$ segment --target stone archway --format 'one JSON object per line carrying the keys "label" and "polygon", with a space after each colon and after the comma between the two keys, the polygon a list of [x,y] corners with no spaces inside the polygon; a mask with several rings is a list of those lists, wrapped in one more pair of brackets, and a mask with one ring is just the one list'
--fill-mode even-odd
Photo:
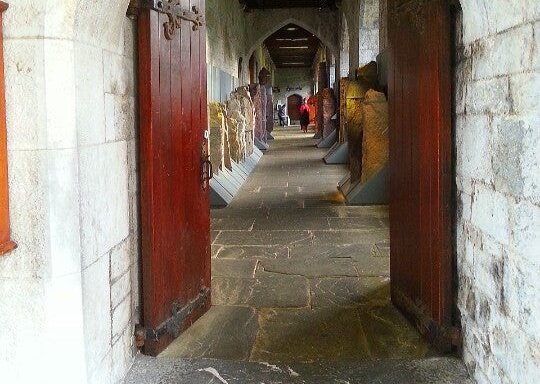
{"label": "stone archway", "polygon": [[334,54],[336,50],[336,46],[334,41],[328,36],[318,33],[316,29],[311,25],[297,18],[288,17],[274,24],[268,29],[258,35],[250,44],[246,55],[248,56],[252,55],[256,48],[262,45],[265,40],[277,31],[289,24],[295,24],[311,33],[315,36]]}

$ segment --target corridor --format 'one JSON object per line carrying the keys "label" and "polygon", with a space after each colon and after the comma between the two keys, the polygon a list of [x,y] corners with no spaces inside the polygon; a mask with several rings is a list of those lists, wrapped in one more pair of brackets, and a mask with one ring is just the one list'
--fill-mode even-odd
{"label": "corridor", "polygon": [[358,359],[369,357],[422,357],[429,351],[416,332],[389,304],[389,243],[387,207],[346,207],[338,197],[336,185],[346,173],[345,166],[327,166],[322,161],[325,151],[314,147],[315,141],[295,127],[275,131],[275,140],[232,204],[226,209],[212,210],[213,250],[212,264],[213,302],[214,308],[164,352],[163,356],[186,357],[203,357],[272,362],[289,361],[313,362]]}
{"label": "corridor", "polygon": [[[459,361],[449,358],[438,358],[416,331],[389,302],[389,240],[387,207],[346,207],[336,193],[336,185],[346,172],[345,166],[326,166],[321,159],[326,150],[317,149],[311,134],[300,133],[297,126],[274,130],[275,140],[232,204],[224,209],[212,210],[212,309],[176,340],[156,359],[139,360],[132,375],[133,381],[137,372],[144,372],[149,383],[158,376],[191,383],[223,383],[274,382],[353,383],[378,377],[388,382],[463,382],[464,369]],[[372,360],[393,359],[376,364]]]}

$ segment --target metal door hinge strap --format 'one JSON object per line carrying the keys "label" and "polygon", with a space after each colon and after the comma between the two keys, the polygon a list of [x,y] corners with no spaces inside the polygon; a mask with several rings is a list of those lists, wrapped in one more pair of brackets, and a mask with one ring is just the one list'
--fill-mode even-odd
{"label": "metal door hinge strap", "polygon": [[168,335],[174,338],[178,337],[181,333],[183,329],[183,323],[189,316],[194,311],[203,307],[207,301],[210,295],[210,288],[203,287],[196,298],[187,304],[183,306],[177,303],[173,303],[171,310],[171,317],[170,317],[156,328],[155,329],[149,328],[145,328],[145,339],[157,342],[163,336]]}
{"label": "metal door hinge strap", "polygon": [[204,25],[204,17],[196,6],[193,6],[191,10],[187,10],[183,8],[178,0],[145,0],[143,3],[143,7],[148,8],[167,15],[170,20],[164,23],[164,28],[165,36],[168,40],[172,40],[175,34],[177,29],[180,29],[182,20],[192,23],[192,30],[195,31]]}

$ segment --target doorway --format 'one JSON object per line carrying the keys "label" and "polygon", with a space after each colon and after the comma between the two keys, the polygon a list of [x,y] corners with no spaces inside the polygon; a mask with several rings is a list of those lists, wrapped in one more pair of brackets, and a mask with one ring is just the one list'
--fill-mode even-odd
{"label": "doorway", "polygon": [[300,106],[301,108],[303,97],[297,94],[294,94],[287,97],[287,112],[289,117],[291,121],[299,121],[300,119]]}
{"label": "doorway", "polygon": [[[246,195],[237,199],[237,207],[232,213],[214,217],[213,263],[215,267],[214,275],[228,294],[215,297],[219,313],[214,318],[215,324],[227,324],[223,319],[229,317],[232,325],[239,324],[238,312],[228,312],[227,305],[229,297],[236,300],[232,307],[244,307],[242,316],[247,316],[250,320],[249,326],[255,326],[251,319],[265,315],[269,326],[281,327],[272,322],[275,308],[271,306],[250,307],[245,300],[266,300],[265,295],[275,295],[279,308],[297,308],[297,300],[286,291],[309,293],[304,306],[313,311],[323,308],[322,318],[346,317],[360,308],[367,310],[365,323],[370,323],[369,317],[381,316],[390,322],[399,324],[399,331],[394,330],[393,337],[409,330],[405,324],[387,300],[390,288],[387,272],[380,272],[381,266],[388,265],[381,258],[374,262],[372,257],[389,257],[390,245],[389,239],[379,235],[389,229],[388,211],[367,208],[359,209],[345,207],[334,187],[342,177],[343,168],[313,167],[311,162],[305,161],[316,152],[318,161],[325,154],[319,151],[298,157],[290,153],[291,149],[309,148],[314,150],[314,142],[305,137],[295,137],[293,133],[283,132],[277,135],[276,156],[272,156],[273,152],[268,152],[273,162],[256,174],[258,183],[248,188]],[[422,307],[421,313],[410,305],[420,292],[432,291],[433,296],[441,299],[438,303],[446,309],[449,302],[446,296],[451,269],[446,269],[451,250],[448,246],[447,229],[451,227],[446,217],[449,207],[444,187],[440,189],[437,201],[432,200],[427,214],[419,203],[418,189],[427,190],[438,182],[445,185],[448,181],[446,157],[443,163],[437,162],[437,158],[430,158],[429,164],[436,164],[437,168],[428,169],[433,178],[424,178],[418,158],[398,156],[414,153],[419,147],[429,149],[429,136],[422,136],[429,125],[421,125],[410,115],[411,106],[395,103],[390,107],[395,124],[401,117],[401,123],[409,128],[418,126],[421,131],[411,131],[412,137],[423,137],[425,141],[412,143],[412,139],[393,135],[391,141],[394,145],[392,186],[394,192],[390,210],[393,221],[392,228],[392,256],[397,261],[392,263],[391,273],[397,283],[392,286],[392,298],[395,304],[411,318],[429,320],[420,324],[425,330],[442,329],[451,325],[447,311],[440,317]],[[394,77],[402,83],[391,83],[390,97],[394,100],[407,100],[396,95],[404,89],[412,87],[416,96],[413,101],[424,100],[423,88],[436,73],[425,70],[424,64],[418,57],[414,58],[401,47],[393,45],[395,55],[409,55],[400,59],[399,64],[404,63],[418,71],[418,77],[423,81],[417,90],[409,77],[400,76],[400,66],[393,62]],[[428,223],[437,225],[440,230],[429,247],[443,247],[444,255],[441,259],[431,260],[422,254],[423,260],[415,259],[411,251],[415,244],[420,244],[424,233],[407,225],[411,218],[429,233]],[[312,270],[325,265],[318,259],[303,259],[302,269],[298,274],[298,267],[287,261],[302,245],[311,246],[310,251],[315,253],[321,250],[324,261],[344,259],[353,266],[337,272],[331,268],[327,271]],[[444,73],[436,83],[440,85],[433,97],[444,114],[424,114],[421,118],[450,117],[444,109],[449,83]],[[292,120],[299,120],[302,97],[295,93],[287,98],[288,114]],[[437,122],[438,136],[431,139],[437,140],[439,152],[446,156],[449,144],[447,135],[439,135],[447,127],[448,120]],[[310,322],[309,318],[297,319],[298,328],[285,315],[283,323],[293,324],[293,330],[302,336],[312,336],[307,328],[302,327],[303,321]],[[292,278],[285,278],[279,283],[270,283],[270,274],[289,276],[303,276],[303,283],[294,282]],[[425,37],[424,44],[432,44],[436,37],[440,38],[446,32],[437,30],[440,26],[431,24],[426,27],[439,32]],[[440,261],[444,261],[444,273],[437,276],[442,278],[427,285],[424,277],[439,271]],[[376,287],[365,287],[360,280],[383,276],[383,283]],[[425,268],[415,274],[409,270],[406,280],[403,274],[407,266],[424,263],[432,268]],[[294,336],[289,328],[273,333],[282,338],[271,342],[287,348],[287,341],[280,336],[280,332]],[[357,245],[356,256],[341,253],[343,246]],[[330,327],[322,319],[315,328],[324,335]],[[323,356],[337,344],[313,343],[327,347],[317,350]],[[436,67],[439,72],[445,69],[447,51],[440,51],[442,67]],[[205,260],[205,268],[201,281],[207,282],[209,278],[209,261]],[[406,177],[396,175],[406,163],[411,173]],[[254,345],[263,345],[264,332],[250,341]],[[404,251],[410,256],[408,264],[397,259]],[[220,336],[212,332],[212,327],[207,327],[209,341]],[[390,33],[395,39],[404,39],[395,27]],[[442,345],[445,350],[450,347],[448,335],[444,335]],[[318,289],[323,304],[316,304],[315,293]],[[430,347],[420,341],[422,353],[427,353]],[[371,348],[376,349],[381,340],[374,338]],[[250,70],[258,65],[251,56],[249,66]],[[268,261],[262,262],[260,257],[281,261],[276,264]],[[404,40],[411,39],[405,46],[412,47],[413,33]],[[410,202],[405,204],[402,197],[409,194]],[[203,309],[209,308],[206,296],[202,305]],[[232,331],[233,342],[242,344]],[[282,291],[271,284],[277,284],[288,289]],[[325,313],[324,309],[326,304],[330,304],[331,311]],[[441,7],[428,12],[444,12]],[[443,332],[435,331],[437,341]],[[391,355],[393,347],[382,353]],[[376,267],[365,264],[366,260],[374,263]],[[205,154],[197,152],[198,160]],[[357,332],[362,333],[364,329],[360,325]],[[342,285],[348,279],[354,283]],[[352,298],[347,296],[347,292],[353,292]],[[200,322],[200,328],[209,323]],[[415,103],[414,107],[426,112]],[[208,285],[203,285],[200,289],[208,289]],[[413,233],[411,238],[402,235]],[[269,229],[264,229],[264,225],[270,225]],[[222,260],[233,260],[228,264]],[[323,192],[316,188],[326,188]],[[253,205],[253,195],[257,204]],[[444,291],[435,291],[442,287]],[[262,287],[267,290],[258,291]],[[321,281],[314,282],[318,277]],[[201,331],[197,328],[193,332]]]}

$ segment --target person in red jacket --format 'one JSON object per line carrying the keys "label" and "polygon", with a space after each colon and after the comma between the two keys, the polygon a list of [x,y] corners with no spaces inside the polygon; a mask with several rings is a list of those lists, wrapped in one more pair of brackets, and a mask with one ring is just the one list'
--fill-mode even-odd
{"label": "person in red jacket", "polygon": [[309,107],[305,99],[302,99],[302,104],[300,108],[300,120],[301,130],[305,133],[307,133],[307,131],[310,119],[309,118]]}

